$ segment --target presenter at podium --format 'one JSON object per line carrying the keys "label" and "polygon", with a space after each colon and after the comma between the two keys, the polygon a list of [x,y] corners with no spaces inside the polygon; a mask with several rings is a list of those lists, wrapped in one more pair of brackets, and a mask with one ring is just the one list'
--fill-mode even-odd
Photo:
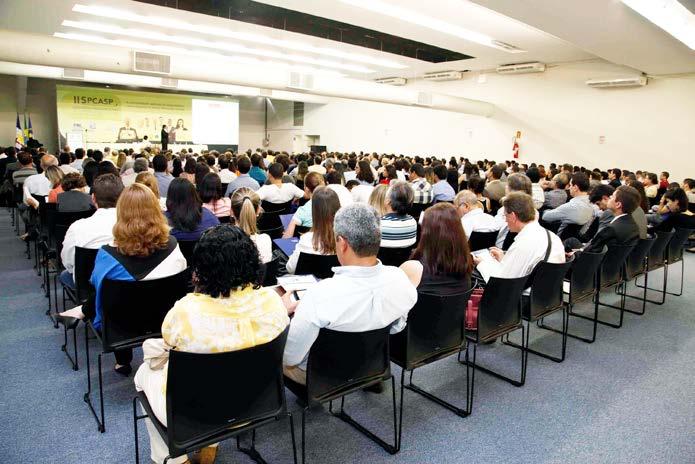
{"label": "presenter at podium", "polygon": [[169,135],[167,131],[167,126],[163,124],[162,128],[160,136],[161,136],[160,140],[161,140],[162,151],[166,151],[168,148],[168,143]]}

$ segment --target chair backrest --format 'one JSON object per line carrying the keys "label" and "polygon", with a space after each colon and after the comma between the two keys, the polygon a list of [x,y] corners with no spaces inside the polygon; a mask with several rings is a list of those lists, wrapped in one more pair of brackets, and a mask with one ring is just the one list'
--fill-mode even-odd
{"label": "chair backrest", "polygon": [[469,238],[469,246],[471,251],[475,251],[489,248],[495,246],[497,237],[498,235],[498,231],[486,232],[473,231]]}
{"label": "chair backrest", "polygon": [[630,253],[634,249],[635,245],[615,245],[608,245],[608,250],[601,265],[600,276],[600,288],[603,288],[617,284],[623,280],[623,271],[626,264],[627,258]]}
{"label": "chair backrest", "polygon": [[409,207],[408,212],[408,214],[412,216],[417,221],[418,221],[420,216],[430,205],[431,204],[414,203]]}
{"label": "chair backrest", "polygon": [[560,240],[564,240],[568,238],[575,237],[575,238],[579,237],[580,231],[585,224],[566,224],[564,228],[559,235]]}
{"label": "chair backrest", "polygon": [[258,218],[257,222],[258,234],[265,233],[269,235],[271,239],[281,238],[284,229],[280,216],[280,215],[289,214],[290,210],[291,202],[277,204],[266,201],[262,201],[261,205],[263,212]]}
{"label": "chair backrest", "polygon": [[559,229],[563,222],[559,221],[547,222],[541,218],[539,221],[542,226],[546,229],[552,232],[557,234],[557,233]]}
{"label": "chair backrest", "polygon": [[692,229],[676,228],[673,236],[669,242],[666,252],[666,256],[667,264],[672,264],[683,259],[683,248],[693,230]]}
{"label": "chair backrest", "polygon": [[85,302],[94,294],[95,290],[90,281],[91,275],[94,268],[97,254],[100,249],[91,249],[80,247],[75,247],[74,270],[73,274],[78,302]]}
{"label": "chair backrest", "polygon": [[517,278],[503,278],[491,277],[487,283],[479,306],[477,327],[479,340],[496,334],[500,335],[519,325],[521,320],[521,297],[527,281],[528,275]]}
{"label": "chair backrest", "polygon": [[272,286],[277,284],[277,276],[279,265],[279,258],[275,257],[274,259],[266,263],[261,263],[259,270],[259,281],[262,286]]}
{"label": "chair backrest", "polygon": [[389,335],[390,325],[380,329],[362,332],[343,332],[322,328],[309,353],[307,368],[307,388],[308,398],[310,403],[320,402],[332,397],[340,396],[358,385],[374,379],[387,379],[390,375],[389,344]]}
{"label": "chair backrest", "polygon": [[221,224],[230,224],[231,222],[231,217],[229,216],[222,216],[217,218]]}
{"label": "chair backrest", "polygon": [[137,346],[147,339],[160,335],[162,323],[169,310],[173,307],[174,303],[186,295],[191,278],[191,271],[187,269],[175,275],[159,279],[135,281],[122,281],[105,279],[102,284],[100,296],[102,315],[102,338],[104,351],[108,352],[123,346]]}
{"label": "chair backrest", "polygon": [[647,265],[650,271],[663,266],[666,258],[665,253],[666,248],[676,231],[658,231],[655,233],[656,237],[654,244],[649,251]]}
{"label": "chair backrest", "polygon": [[42,236],[49,237],[50,235],[49,231],[52,229],[52,226],[55,222],[55,214],[57,210],[57,203],[48,203],[44,201],[39,203],[39,217],[40,233]]}
{"label": "chair backrest", "polygon": [[193,255],[194,249],[198,241],[196,240],[179,240],[178,243],[181,252],[185,258],[189,266],[191,262]]}
{"label": "chair backrest", "polygon": [[656,237],[648,237],[643,239],[640,239],[628,256],[625,266],[625,277],[628,281],[644,273],[647,255],[656,241]]}
{"label": "chair backrest", "polygon": [[499,201],[491,198],[489,198],[490,202],[490,210],[489,214],[495,216],[501,205]]}
{"label": "chair backrest", "polygon": [[[214,436],[237,425],[274,417],[285,410],[285,399],[282,369],[282,358],[288,332],[286,328],[281,334],[269,342],[242,350],[220,353],[191,353],[172,350],[169,355],[166,394],[167,430],[170,455],[175,456],[185,453],[191,445]],[[239,381],[239,373],[244,373],[243,381]],[[211,381],[200,381],[205,378]]]}
{"label": "chair backrest", "polygon": [[570,279],[570,302],[575,302],[595,292],[596,288],[597,273],[603,260],[604,260],[608,248],[604,247],[602,251],[598,253],[594,253],[583,251],[577,254],[571,267]]}
{"label": "chair backrest", "polygon": [[318,278],[323,279],[333,277],[334,274],[332,268],[334,267],[341,266],[336,255],[321,255],[305,253],[300,253],[295,271],[296,275],[312,274]]}
{"label": "chair backrest", "polygon": [[56,211],[54,218],[53,233],[54,234],[53,238],[56,248],[59,257],[62,248],[62,244],[68,229],[75,221],[90,217],[94,214],[95,210],[90,208],[89,210],[76,212],[62,212]]}
{"label": "chair backrest", "polygon": [[513,243],[516,236],[517,236],[517,232],[508,232],[503,243],[502,250],[506,251],[510,248]]}
{"label": "chair backrest", "polygon": [[380,247],[378,254],[378,257],[381,261],[383,265],[394,266],[399,266],[409,259],[412,252],[412,247],[394,248]]}
{"label": "chair backrest", "polygon": [[298,238],[303,234],[309,232],[311,229],[311,227],[295,225],[295,228],[293,236]]}
{"label": "chair backrest", "polygon": [[528,308],[528,312],[523,315],[531,320],[535,320],[545,314],[562,306],[563,304],[563,285],[565,277],[573,264],[574,257],[564,263],[551,263],[544,261],[539,262],[534,269]]}
{"label": "chair backrest", "polygon": [[418,299],[416,305],[409,311],[406,329],[390,337],[390,351],[391,359],[407,369],[411,369],[415,366],[429,359],[436,358],[438,354],[449,352],[460,348],[464,340],[465,313],[470,295],[473,289],[467,292],[459,294],[445,296],[425,293],[418,293]]}

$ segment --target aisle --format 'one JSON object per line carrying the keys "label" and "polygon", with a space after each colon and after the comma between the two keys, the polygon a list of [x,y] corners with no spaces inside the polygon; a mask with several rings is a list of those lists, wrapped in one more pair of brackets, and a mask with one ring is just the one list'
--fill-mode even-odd
{"label": "aisle", "polygon": [[[596,462],[691,462],[695,452],[695,310],[695,290],[691,279],[682,298],[670,297],[664,307],[648,305],[646,317],[626,315],[624,329],[599,328],[597,343],[589,345],[569,340],[567,361],[559,365],[530,355],[526,387],[516,388],[480,373],[476,377],[475,405],[473,416],[463,419],[407,391],[402,453],[391,457],[338,420],[318,410],[309,416],[307,458],[316,463],[394,463],[511,462],[515,463]],[[107,356],[104,363],[107,431],[101,436],[82,398],[86,386],[82,332],[79,337],[81,369],[74,373],[60,349],[63,331],[55,330],[44,313],[47,303],[40,290],[40,279],[22,253],[22,246],[10,226],[9,216],[5,209],[0,210],[0,307],[3,323],[0,327],[0,437],[0,458],[7,463],[86,463],[113,464],[133,461],[131,402],[134,391],[131,380],[112,373],[113,357]],[[416,372],[415,380],[455,403],[463,399],[464,370],[452,357]],[[358,393],[346,401],[354,416],[387,435],[390,395]],[[291,463],[286,425],[281,423],[259,431],[258,446],[268,462]],[[515,369],[518,353],[495,346],[478,351],[479,362]],[[250,462],[247,457],[235,452],[232,441],[222,445],[217,463]],[[557,347],[558,338],[543,336],[543,347]],[[142,429],[142,462],[147,462],[147,439]],[[693,255],[687,255],[686,272],[695,266]],[[290,409],[298,410],[293,397],[288,393]],[[587,326],[572,319],[574,330]],[[136,365],[142,356],[136,352]]]}

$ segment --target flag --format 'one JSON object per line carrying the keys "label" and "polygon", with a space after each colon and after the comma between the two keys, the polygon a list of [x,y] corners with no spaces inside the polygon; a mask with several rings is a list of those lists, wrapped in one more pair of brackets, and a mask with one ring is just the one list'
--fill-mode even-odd
{"label": "flag", "polygon": [[25,112],[24,115],[24,134],[24,138],[26,141],[29,137],[29,134],[27,122],[27,116]]}
{"label": "flag", "polygon": [[21,126],[19,116],[17,113],[16,126],[16,131],[15,148],[20,149],[25,145],[24,135]]}
{"label": "flag", "polygon": [[28,137],[34,138],[33,137],[33,131],[32,127],[31,118],[29,114],[27,133],[28,131]]}

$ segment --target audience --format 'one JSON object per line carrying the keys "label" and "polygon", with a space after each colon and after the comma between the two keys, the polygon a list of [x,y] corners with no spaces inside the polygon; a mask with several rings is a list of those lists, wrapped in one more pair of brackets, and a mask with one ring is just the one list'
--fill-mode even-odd
{"label": "audience", "polygon": [[551,190],[545,192],[545,197],[544,208],[549,209],[554,209],[564,204],[568,201],[568,197],[566,187],[569,182],[569,180],[566,174],[561,173],[555,175],[550,183],[551,187]]}
{"label": "audience", "polygon": [[324,177],[315,172],[310,172],[304,178],[304,198],[309,199],[306,203],[298,208],[292,218],[286,230],[283,235],[284,238],[288,238],[294,236],[296,227],[311,227],[313,223],[312,214],[312,201],[313,193],[317,187],[324,185]]}
{"label": "audience", "polygon": [[645,192],[648,199],[656,199],[658,192],[659,185],[656,173],[647,173],[645,179],[644,186],[645,184]]}
{"label": "audience", "polygon": [[446,203],[441,203],[429,208],[423,220],[421,236],[410,260],[400,266],[419,293],[433,294],[441,296],[464,293],[471,289],[472,258],[468,245],[468,240],[461,227],[456,207]]}
{"label": "audience", "polygon": [[251,189],[246,187],[242,187],[234,192],[231,198],[231,206],[232,214],[236,221],[236,225],[247,234],[256,245],[262,263],[267,263],[273,260],[272,244],[271,237],[267,234],[259,234],[257,227],[257,218],[261,214],[260,199],[257,193]]}
{"label": "audience", "polygon": [[231,196],[237,188],[245,187],[255,191],[259,189],[260,185],[257,181],[250,177],[249,172],[251,168],[251,162],[247,156],[240,156],[237,161],[237,167],[239,171],[238,177],[231,182],[229,184],[225,193],[225,196]]}
{"label": "audience", "polygon": [[429,205],[433,200],[432,185],[425,179],[425,168],[419,163],[415,163],[410,167],[409,176],[409,182],[414,192],[413,203],[421,205]]}
{"label": "audience", "polygon": [[178,178],[171,181],[168,194],[166,200],[166,217],[171,227],[171,235],[180,241],[197,241],[205,230],[220,223],[215,215],[207,209],[202,207],[202,202],[194,185],[185,179]]}
{"label": "audience", "polygon": [[284,371],[287,376],[298,383],[305,384],[308,354],[322,327],[329,327],[333,330],[352,332],[368,331],[389,326],[391,334],[400,332],[405,326],[408,313],[417,300],[417,291],[403,271],[394,267],[382,265],[377,258],[381,241],[380,218],[376,211],[368,205],[356,203],[343,208],[335,215],[334,228],[337,257],[342,267],[336,267],[334,277],[325,279],[310,288],[299,302],[291,302],[287,293],[283,300],[290,313],[294,313],[284,354]]}
{"label": "audience", "polygon": [[408,213],[413,201],[413,190],[406,181],[393,180],[387,190],[385,196],[384,209],[385,213],[381,218],[381,247],[388,248],[404,248],[411,247],[415,244],[417,235],[417,221]]}
{"label": "audience", "polygon": [[[498,231],[500,227],[498,223],[493,216],[484,213],[481,203],[476,194],[469,190],[463,190],[457,194],[454,200],[454,205],[458,214],[465,233],[468,240],[473,232],[491,232]],[[429,214],[429,208],[426,213]]]}
{"label": "audience", "polygon": [[268,179],[270,183],[267,185],[262,185],[257,191],[261,201],[266,201],[275,204],[284,204],[303,197],[306,194],[293,183],[283,183],[282,179],[284,172],[284,166],[280,163],[272,163],[268,170]]}
{"label": "audience", "polygon": [[57,166],[49,166],[45,171],[45,175],[49,181],[50,189],[46,198],[46,203],[57,203],[57,195],[63,192],[61,182],[64,176],[63,170],[62,170]]}
{"label": "audience", "polygon": [[57,195],[57,208],[59,212],[78,212],[87,211],[93,208],[90,195],[84,192],[88,189],[85,178],[78,173],[70,173],[65,175],[61,181],[61,187],[63,192]]}
{"label": "audience", "polygon": [[[227,225],[221,225],[208,230],[201,238],[195,249],[190,265],[194,273],[194,291],[177,302],[167,315],[162,324],[162,339],[149,339],[144,344],[145,361],[139,368],[134,379],[136,389],[145,393],[157,419],[166,426],[167,412],[166,394],[168,351],[175,350],[196,353],[216,353],[240,350],[269,342],[282,333],[289,323],[286,309],[277,293],[269,288],[258,288],[256,284],[259,267],[256,248],[246,234],[238,228]],[[168,448],[148,418],[146,424],[150,439],[152,461],[162,463],[169,454]],[[202,449],[198,457],[201,464],[211,464],[215,458],[217,444]],[[189,462],[186,455],[174,459],[168,459],[169,463]],[[252,371],[243,375],[253,375]]]}
{"label": "audience", "polygon": [[[143,158],[138,158],[133,162],[132,173],[126,173],[121,176],[125,188],[129,186],[136,182],[136,179],[140,173],[146,173],[149,171],[147,159]],[[157,187],[157,196],[159,193],[159,187]]]}
{"label": "audience", "polygon": [[190,181],[191,183],[195,184],[196,162],[193,157],[187,158],[183,167],[183,172],[180,173],[178,177],[186,179]]}
{"label": "audience", "polygon": [[549,223],[554,222],[560,222],[560,226],[558,230],[558,234],[562,234],[563,230],[570,224],[575,224],[584,226],[580,233],[585,232],[594,214],[594,210],[589,200],[588,189],[589,191],[589,180],[586,174],[580,172],[574,174],[570,181],[570,194],[572,198],[569,202],[561,205],[553,209],[545,211],[542,216],[543,220]]}
{"label": "audience", "polygon": [[669,189],[664,195],[666,199],[666,205],[669,211],[667,217],[656,226],[654,230],[662,230],[669,231],[675,228],[691,229],[695,229],[695,215],[688,210],[688,200],[686,192],[680,188]]}
{"label": "audience", "polygon": [[312,210],[313,224],[310,231],[302,235],[286,265],[286,269],[288,273],[293,274],[296,270],[297,264],[301,253],[309,254],[328,255],[336,255],[336,247],[333,227],[333,223],[336,212],[340,209],[340,204],[336,193],[326,187],[322,186],[315,189],[312,199]]}
{"label": "audience", "polygon": [[388,191],[388,185],[380,184],[373,188],[367,203],[371,206],[382,216],[387,213],[386,202],[386,194]]}
{"label": "audience", "polygon": [[219,175],[215,173],[208,173],[203,179],[202,183],[198,189],[204,207],[213,213],[217,218],[229,218],[231,214],[231,202],[230,198],[224,196],[224,192]]}
{"label": "audience", "polygon": [[267,176],[262,166],[263,158],[258,154],[256,153],[251,156],[250,161],[252,166],[249,172],[250,177],[257,182],[259,186],[264,184],[267,178]]}
{"label": "audience", "polygon": [[504,183],[501,179],[505,169],[500,165],[494,165],[490,170],[489,175],[489,179],[485,187],[485,196],[489,198],[493,201],[499,202],[505,194],[506,191]]}
{"label": "audience", "polygon": [[341,207],[343,207],[353,203],[354,201],[351,192],[344,186],[342,184],[343,177],[341,173],[335,170],[333,170],[326,175],[327,187],[335,192],[338,196],[340,201]]}
{"label": "audience", "polygon": [[[94,301],[64,312],[58,317],[64,324],[69,325],[74,323],[70,318],[81,319],[85,317],[90,319],[94,328],[100,331],[102,325],[101,302],[100,298],[103,279],[131,281],[148,280],[162,278],[176,274],[186,269],[186,261],[179,249],[176,239],[169,234],[169,228],[160,208],[158,200],[147,186],[136,183],[125,189],[120,196],[117,203],[117,219],[113,229],[113,240],[111,244],[102,246],[97,255],[91,281],[96,291]],[[131,371],[132,349],[115,350],[116,363],[115,370],[122,375],[129,375]]]}
{"label": "audience", "polygon": [[434,167],[434,174],[435,182],[432,187],[433,199],[435,203],[444,201],[449,202],[453,201],[455,194],[455,192],[451,185],[447,182],[448,171],[444,165],[441,164]]}

